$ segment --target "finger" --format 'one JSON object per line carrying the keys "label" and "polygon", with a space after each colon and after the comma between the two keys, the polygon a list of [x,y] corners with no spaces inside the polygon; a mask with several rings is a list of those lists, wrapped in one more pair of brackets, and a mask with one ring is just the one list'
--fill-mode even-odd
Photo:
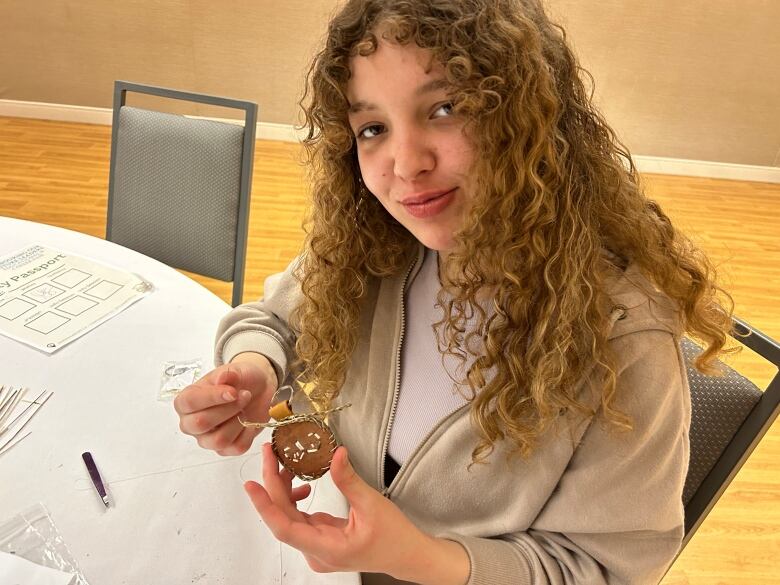
{"label": "finger", "polygon": [[210,432],[196,436],[197,442],[200,447],[216,451],[220,454],[234,444],[243,431],[244,427],[239,424],[234,417],[216,427]]}
{"label": "finger", "polygon": [[237,423],[235,419],[231,419],[216,427],[213,431],[197,437],[199,445],[202,447],[214,450],[221,450],[226,448],[233,444],[243,430],[243,427]]}
{"label": "finger", "polygon": [[222,449],[216,452],[219,454],[226,456],[232,456],[244,454],[250,449],[255,438],[261,432],[260,429],[241,427],[240,433],[233,443]]}
{"label": "finger", "polygon": [[296,502],[306,499],[311,493],[311,488],[310,484],[305,484],[292,488],[290,495],[291,499]]}
{"label": "finger", "polygon": [[239,384],[241,377],[240,369],[236,367],[236,365],[227,363],[210,371],[196,381],[195,384],[205,383],[206,385],[225,384],[230,385],[235,387]]}
{"label": "finger", "polygon": [[[288,490],[291,494],[293,489],[292,485],[297,478],[297,476],[285,466],[281,465],[279,473],[282,478],[286,483]],[[297,487],[302,487],[305,485],[311,485],[306,482],[306,483],[301,484]]]}
{"label": "finger", "polygon": [[277,539],[305,553],[318,557],[327,551],[329,536],[321,534],[318,530],[304,521],[295,520],[285,513],[283,509],[274,503],[266,489],[251,480],[244,483],[245,490],[257,512]]}
{"label": "finger", "polygon": [[297,502],[306,498],[311,494],[311,484],[305,483],[294,488],[291,486],[296,477],[294,473],[287,468],[282,466],[279,473],[288,489],[288,496],[291,501]]}
{"label": "finger", "polygon": [[239,428],[243,428],[236,418],[246,405],[245,404],[246,397],[242,395],[240,399],[236,401],[207,408],[186,414],[180,414],[180,429],[183,433],[195,436],[202,435],[214,431],[221,425],[225,423],[232,422]]}
{"label": "finger", "polygon": [[174,398],[174,408],[179,415],[189,414],[217,406],[239,402],[244,406],[250,402],[252,394],[249,390],[238,390],[234,386],[222,384],[197,383],[186,388]]}
{"label": "finger", "polygon": [[235,387],[239,385],[241,377],[238,371],[233,367],[228,364],[225,368],[215,373],[213,380],[214,384],[223,384],[233,386]]}
{"label": "finger", "polygon": [[336,567],[331,565],[323,561],[312,555],[304,555],[305,560],[312,571],[319,573],[325,573],[336,572],[340,570]]}
{"label": "finger", "polygon": [[263,460],[262,475],[264,488],[273,502],[292,517],[301,517],[300,514],[291,498],[291,480],[284,477],[279,470],[279,463],[273,450],[270,443],[264,443],[262,450]]}
{"label": "finger", "polygon": [[244,488],[253,505],[263,521],[271,527],[272,522],[274,526],[271,531],[275,533],[274,528],[278,529],[289,528],[294,522],[293,518],[286,514],[284,510],[274,502],[266,488],[258,483],[253,481],[245,481]]}
{"label": "finger", "polygon": [[[280,468],[279,473],[285,481],[287,481],[292,482],[294,477],[296,477],[294,473],[287,468],[283,466]],[[273,447],[272,450],[273,452]]]}
{"label": "finger", "polygon": [[346,447],[340,445],[336,451],[333,458],[330,471],[333,482],[346,498],[351,507],[358,511],[367,507],[373,497],[377,496],[381,497],[378,492],[368,485],[354,470],[349,461]]}
{"label": "finger", "polygon": [[304,513],[304,516],[312,526],[327,526],[339,529],[343,529],[346,528],[348,521],[344,518],[335,517],[329,514],[322,512],[316,512],[318,513],[310,514]]}

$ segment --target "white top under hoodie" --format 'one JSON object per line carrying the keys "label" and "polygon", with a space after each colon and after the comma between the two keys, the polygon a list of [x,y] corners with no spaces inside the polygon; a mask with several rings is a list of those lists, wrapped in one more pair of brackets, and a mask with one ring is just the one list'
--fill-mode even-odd
{"label": "white top under hoodie", "polygon": [[437,304],[437,295],[441,286],[438,274],[438,252],[426,248],[423,264],[420,270],[409,285],[406,294],[406,324],[401,354],[400,390],[390,435],[388,453],[399,465],[403,464],[439,421],[465,404],[466,400],[456,388],[455,378],[459,379],[464,368],[454,357],[447,355],[443,356],[439,349],[433,325],[441,319],[444,310]]}

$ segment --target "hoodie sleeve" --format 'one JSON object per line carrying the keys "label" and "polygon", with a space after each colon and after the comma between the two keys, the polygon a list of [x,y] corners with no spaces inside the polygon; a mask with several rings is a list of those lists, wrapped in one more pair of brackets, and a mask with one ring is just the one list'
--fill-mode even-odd
{"label": "hoodie sleeve", "polygon": [[229,312],[221,321],[216,335],[215,362],[217,366],[228,362],[240,352],[253,352],[263,354],[271,361],[280,382],[286,378],[294,358],[296,334],[288,323],[290,313],[297,305],[301,296],[299,283],[293,274],[298,262],[296,258],[285,271],[268,277],[264,284],[264,297],[258,301],[241,305]]}
{"label": "hoodie sleeve", "polygon": [[689,458],[690,397],[684,365],[676,338],[669,332],[656,330],[632,333],[614,339],[611,344],[619,360],[616,407],[633,419],[633,430],[623,431],[605,423],[601,417],[596,417],[585,432],[556,488],[528,531],[491,538],[466,537],[450,534],[441,536],[460,543],[467,550],[472,566],[468,585],[492,585],[657,584],[678,552],[683,534],[684,517],[682,494]]}

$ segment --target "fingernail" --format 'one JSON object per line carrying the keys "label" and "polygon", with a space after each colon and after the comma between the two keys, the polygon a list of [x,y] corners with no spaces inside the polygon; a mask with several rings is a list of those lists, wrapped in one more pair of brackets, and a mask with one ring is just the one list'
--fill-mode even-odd
{"label": "fingernail", "polygon": [[240,397],[242,401],[249,402],[252,396],[251,392],[247,390],[244,390],[240,392]]}
{"label": "fingernail", "polygon": [[229,391],[225,391],[222,396],[225,401],[228,402],[233,401],[237,398]]}

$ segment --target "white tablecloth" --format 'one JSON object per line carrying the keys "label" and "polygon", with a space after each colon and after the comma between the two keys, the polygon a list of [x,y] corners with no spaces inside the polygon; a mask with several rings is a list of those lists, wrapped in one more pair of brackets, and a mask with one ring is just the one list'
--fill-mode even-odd
{"label": "white tablecloth", "polygon": [[[50,356],[0,335],[0,383],[30,387],[32,396],[44,388],[55,393],[27,427],[33,433],[0,459],[0,521],[40,501],[47,509],[90,585],[223,584],[357,584],[358,574],[316,574],[310,571],[299,552],[279,544],[261,521],[242,489],[243,479],[260,479],[259,447],[265,437],[259,437],[251,451],[244,456],[223,458],[199,448],[193,439],[180,433],[172,403],[157,400],[163,361],[202,358],[205,370],[212,368],[212,346],[217,322],[230,307],[198,284],[165,265],[133,251],[96,238],[50,226],[0,217],[0,257],[35,242],[137,273],[154,284],[156,291]],[[301,504],[302,508],[345,515],[345,503],[327,476],[313,484],[313,495]],[[106,509],[93,488],[81,458],[82,451],[91,451],[108,487],[112,505]]]}

